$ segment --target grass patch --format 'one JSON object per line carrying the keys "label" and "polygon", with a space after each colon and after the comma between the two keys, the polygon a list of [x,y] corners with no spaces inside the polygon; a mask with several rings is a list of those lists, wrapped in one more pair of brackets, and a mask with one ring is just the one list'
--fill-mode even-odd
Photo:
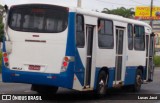
{"label": "grass patch", "polygon": [[156,67],[160,67],[160,56],[154,56],[154,63]]}

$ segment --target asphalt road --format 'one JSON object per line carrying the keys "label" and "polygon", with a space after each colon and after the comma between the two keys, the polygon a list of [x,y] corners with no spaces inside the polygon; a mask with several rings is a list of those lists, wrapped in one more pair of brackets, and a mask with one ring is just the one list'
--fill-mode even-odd
{"label": "asphalt road", "polygon": [[[82,103],[80,102],[87,103],[125,103],[160,103],[160,68],[156,68],[155,71],[154,77],[154,81],[152,83],[144,84],[143,84],[140,92],[138,93],[134,93],[129,91],[125,89],[112,89],[108,90],[108,94],[104,97],[100,98],[98,98],[91,92],[80,92],[72,90],[65,89],[63,88],[59,88],[58,93],[55,95],[50,97],[50,96],[45,97],[42,99],[52,99],[52,100],[34,101],[3,101],[1,100],[0,102],[5,103],[18,103],[25,102],[45,103],[59,103],[63,102],[74,103]],[[0,94],[16,94],[23,95],[21,94],[30,95],[37,95],[37,93],[30,90],[31,85],[27,84],[6,83],[1,82],[1,77],[0,79]],[[130,98],[132,99],[131,96],[137,98],[139,97],[137,96],[145,96],[145,94],[149,94],[147,96],[153,95],[154,93],[154,96],[158,96],[159,100],[136,100],[138,99],[133,100],[123,100],[126,99]]]}

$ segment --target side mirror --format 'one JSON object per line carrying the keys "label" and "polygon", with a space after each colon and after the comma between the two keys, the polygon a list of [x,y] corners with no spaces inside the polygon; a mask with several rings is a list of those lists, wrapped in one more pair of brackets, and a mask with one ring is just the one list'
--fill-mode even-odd
{"label": "side mirror", "polygon": [[4,8],[7,13],[8,10],[8,6],[6,5],[4,5]]}

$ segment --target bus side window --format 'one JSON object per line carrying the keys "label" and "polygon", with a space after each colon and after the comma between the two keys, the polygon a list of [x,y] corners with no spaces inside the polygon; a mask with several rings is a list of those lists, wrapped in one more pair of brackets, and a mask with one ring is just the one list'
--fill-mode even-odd
{"label": "bus side window", "polygon": [[134,42],[134,46],[135,50],[144,51],[145,49],[145,34],[144,27],[143,26],[135,25],[134,27],[135,33]]}
{"label": "bus side window", "polygon": [[133,28],[132,24],[128,24],[128,48],[129,50],[133,50]]}
{"label": "bus side window", "polygon": [[100,49],[113,49],[114,45],[113,32],[113,22],[110,20],[99,19],[98,22],[98,45]]}
{"label": "bus side window", "polygon": [[85,40],[84,31],[84,19],[83,15],[77,14],[76,19],[76,46],[80,48],[83,48],[85,44]]}
{"label": "bus side window", "polygon": [[154,56],[154,36],[150,36],[150,45],[149,52],[149,56]]}

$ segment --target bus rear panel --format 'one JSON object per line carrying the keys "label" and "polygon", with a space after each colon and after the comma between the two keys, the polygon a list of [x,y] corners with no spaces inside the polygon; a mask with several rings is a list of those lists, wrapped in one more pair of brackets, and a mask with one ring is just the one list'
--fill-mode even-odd
{"label": "bus rear panel", "polygon": [[12,52],[7,54],[5,40],[3,44],[3,54],[8,55],[3,60],[9,59],[3,62],[3,82],[14,82],[34,84],[60,86],[68,88],[72,88],[73,76],[73,71],[67,68],[73,68],[73,62],[68,60],[72,58],[74,54],[73,54],[72,50],[66,51],[68,47],[69,43],[67,40],[69,30],[68,30],[70,22],[70,16],[74,16],[69,13],[69,9],[65,7],[46,5],[38,5],[32,4],[34,5],[24,5],[12,6],[10,9],[8,19],[8,28],[7,32],[10,40],[12,44]]}

